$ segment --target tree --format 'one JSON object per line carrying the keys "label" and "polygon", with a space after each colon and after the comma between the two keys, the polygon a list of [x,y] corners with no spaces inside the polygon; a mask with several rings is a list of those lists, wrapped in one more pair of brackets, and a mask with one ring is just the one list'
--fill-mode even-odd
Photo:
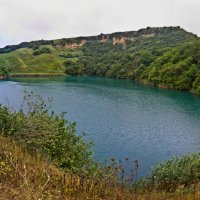
{"label": "tree", "polygon": [[4,66],[0,66],[0,75],[4,77],[8,76],[9,74],[9,69],[8,68]]}

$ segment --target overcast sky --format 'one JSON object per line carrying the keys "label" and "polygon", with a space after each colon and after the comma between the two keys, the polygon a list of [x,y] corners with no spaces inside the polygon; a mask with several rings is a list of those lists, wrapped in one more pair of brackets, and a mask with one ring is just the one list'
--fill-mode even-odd
{"label": "overcast sky", "polygon": [[176,26],[178,25],[189,31],[200,35],[200,0],[0,0],[0,47],[10,44],[16,44],[21,42],[42,39],[53,39],[79,36],[96,35],[102,33],[108,33],[120,31],[124,31],[137,30],[149,26]]}

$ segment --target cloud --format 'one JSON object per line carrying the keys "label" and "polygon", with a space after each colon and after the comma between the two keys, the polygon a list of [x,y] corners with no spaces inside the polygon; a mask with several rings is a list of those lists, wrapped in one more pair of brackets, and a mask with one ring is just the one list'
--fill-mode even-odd
{"label": "cloud", "polygon": [[49,39],[78,36],[83,35],[91,35],[120,31],[136,30],[148,26],[174,26],[179,25],[189,31],[200,34],[200,28],[199,23],[200,13],[198,9],[200,6],[200,0],[126,0],[69,0],[19,0],[0,0],[0,47],[9,44],[15,44],[24,41],[43,39]]}

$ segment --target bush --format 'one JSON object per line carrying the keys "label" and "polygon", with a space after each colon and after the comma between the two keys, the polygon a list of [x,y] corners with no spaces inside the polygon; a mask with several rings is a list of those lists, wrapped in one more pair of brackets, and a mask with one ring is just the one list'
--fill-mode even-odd
{"label": "bush", "polygon": [[200,177],[200,153],[195,153],[195,154],[183,156],[181,157],[176,157],[170,160],[165,163],[162,163],[156,166],[151,172],[149,176],[145,179],[136,183],[133,187],[134,189],[138,190],[145,190],[147,189],[151,191],[155,190],[156,191],[162,191],[173,192],[179,189],[180,188],[182,189],[191,188],[199,183]]}
{"label": "bush", "polygon": [[8,76],[9,75],[9,71],[10,71],[7,67],[1,66],[0,67],[0,76]]}
{"label": "bush", "polygon": [[73,76],[76,76],[83,75],[85,71],[84,66],[84,65],[79,63],[68,60],[64,62],[64,65],[66,69],[65,70],[65,74]]}
{"label": "bush", "polygon": [[65,117],[65,113],[58,115],[54,114],[54,112],[50,113],[49,109],[51,102],[49,98],[47,103],[38,95],[34,95],[33,93],[29,93],[25,92],[24,105],[28,108],[25,112],[23,109],[19,111],[10,111],[8,107],[0,106],[0,132],[7,136],[14,138],[19,141],[26,145],[29,150],[33,152],[38,151],[45,155],[57,165],[67,170],[71,170],[76,173],[90,173],[96,169],[96,164],[92,159],[91,143],[83,141],[83,135],[78,135],[76,131],[76,123],[72,123],[68,121]]}
{"label": "bush", "polygon": [[34,51],[33,54],[35,56],[43,54],[47,54],[52,52],[51,51],[50,49],[46,47],[42,47],[42,48]]}

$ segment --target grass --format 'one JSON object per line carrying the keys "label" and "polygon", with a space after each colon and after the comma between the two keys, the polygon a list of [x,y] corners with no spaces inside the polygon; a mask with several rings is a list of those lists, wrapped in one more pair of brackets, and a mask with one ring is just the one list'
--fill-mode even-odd
{"label": "grass", "polygon": [[58,55],[63,54],[64,54],[70,50],[64,48],[60,49],[61,48],[58,49],[49,45],[45,45],[47,46],[42,46],[44,49],[44,47],[48,47],[51,51],[51,53],[46,53],[35,56],[33,54],[34,51],[32,49],[24,48],[11,52],[7,54],[1,54],[0,59],[0,66],[2,66],[6,67],[10,69],[12,73],[64,73],[65,66],[62,64],[67,60],[61,56]]}
{"label": "grass", "polygon": [[0,150],[1,154],[0,171],[0,188],[3,192],[0,193],[0,198],[3,199],[71,199],[115,199],[121,195],[128,198],[133,196],[132,194],[121,190],[113,185],[106,185],[110,188],[105,190],[105,183],[96,182],[95,180],[82,178],[71,173],[67,173],[58,168],[57,168],[41,158],[39,154],[30,155],[24,148],[19,146],[17,143],[10,139],[0,136],[0,143],[1,145]]}
{"label": "grass", "polygon": [[177,190],[177,191],[173,193],[146,191],[139,193],[134,193],[127,189],[122,188],[112,180],[104,180],[98,181],[94,179],[81,177],[68,172],[68,173],[56,167],[43,158],[37,153],[30,153],[23,146],[8,138],[1,135],[0,138],[0,185],[0,199],[5,200],[23,199],[30,200],[43,199],[52,200],[56,199],[63,200],[78,200],[76,199],[85,200],[98,200],[102,199],[109,200],[178,200],[185,200],[200,199],[200,191],[198,187],[196,190],[182,192]]}

